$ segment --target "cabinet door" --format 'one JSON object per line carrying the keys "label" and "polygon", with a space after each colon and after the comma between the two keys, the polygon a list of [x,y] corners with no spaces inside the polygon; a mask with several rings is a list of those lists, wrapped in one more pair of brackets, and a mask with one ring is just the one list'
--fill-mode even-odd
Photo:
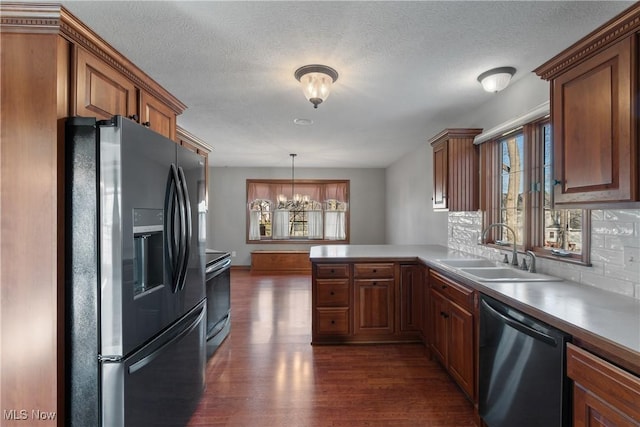
{"label": "cabinet door", "polygon": [[553,137],[554,149],[554,177],[557,183],[554,188],[555,204],[589,202],[628,201],[638,199],[638,186],[636,172],[637,153],[634,124],[635,97],[633,91],[636,85],[631,79],[637,79],[635,57],[631,52],[636,40],[630,37],[605,49],[588,60],[554,79],[552,85]]}
{"label": "cabinet door", "polygon": [[445,297],[435,290],[431,289],[430,294],[430,310],[431,314],[430,325],[430,341],[432,352],[446,368],[448,357],[448,323],[447,318],[449,317],[448,310],[448,303]]}
{"label": "cabinet door", "polygon": [[449,303],[449,326],[448,368],[451,375],[473,401],[475,388],[474,385],[474,329],[473,314],[454,303]]}
{"label": "cabinet door", "polygon": [[137,95],[135,85],[123,75],[113,68],[88,52],[80,48],[76,48],[76,72],[77,76],[75,90],[76,94],[75,101],[75,115],[90,117],[96,117],[100,119],[108,119],[115,115],[129,116],[137,113]]}
{"label": "cabinet door", "polygon": [[422,302],[422,290],[421,269],[416,265],[400,265],[400,284],[399,282],[400,291],[399,312],[400,318],[400,332],[416,332],[421,330]]}
{"label": "cabinet door", "polygon": [[447,208],[448,161],[447,142],[443,142],[433,146],[433,193],[432,200],[434,209],[446,210]]}
{"label": "cabinet door", "polygon": [[597,426],[616,427],[640,427],[640,378],[614,365],[587,351],[569,343],[566,350],[567,360],[567,376],[573,380],[573,426],[578,427],[593,427]]}
{"label": "cabinet door", "polygon": [[140,121],[143,125],[147,126],[152,130],[171,139],[176,140],[176,113],[163,103],[144,91],[140,91]]}
{"label": "cabinet door", "polygon": [[394,330],[394,279],[361,279],[354,280],[355,296],[355,302],[354,306],[356,311],[355,315],[354,334],[367,335],[384,335],[393,334]]}
{"label": "cabinet door", "polygon": [[573,427],[640,427],[640,422],[634,420],[588,391],[579,386],[574,386],[573,393]]}

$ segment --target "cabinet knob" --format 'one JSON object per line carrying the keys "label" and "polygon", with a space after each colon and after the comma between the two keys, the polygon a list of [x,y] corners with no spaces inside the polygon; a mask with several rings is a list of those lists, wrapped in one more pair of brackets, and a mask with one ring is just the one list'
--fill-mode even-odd
{"label": "cabinet knob", "polygon": [[335,324],[335,320],[331,320],[331,324]]}
{"label": "cabinet knob", "polygon": [[332,291],[331,290],[330,295],[334,296],[332,295],[335,295],[334,291]]}
{"label": "cabinet knob", "polygon": [[556,185],[560,185],[564,182],[562,180],[554,179],[553,181],[553,185],[556,186]]}
{"label": "cabinet knob", "polygon": [[441,285],[441,289],[443,289],[443,290],[447,288],[447,286],[445,285]]}
{"label": "cabinet knob", "polygon": [[374,274],[375,273],[377,272],[377,269],[374,269],[372,270]]}
{"label": "cabinet knob", "polygon": [[149,121],[141,123],[142,125],[146,127],[150,127],[150,122]]}
{"label": "cabinet knob", "polygon": [[373,282],[373,285],[376,286],[377,284],[377,282]]}
{"label": "cabinet knob", "polygon": [[130,119],[137,122],[139,121],[139,116],[137,114],[126,116]]}
{"label": "cabinet knob", "polygon": [[334,274],[332,273],[335,273],[335,271],[336,270],[332,269],[331,268],[330,273]]}

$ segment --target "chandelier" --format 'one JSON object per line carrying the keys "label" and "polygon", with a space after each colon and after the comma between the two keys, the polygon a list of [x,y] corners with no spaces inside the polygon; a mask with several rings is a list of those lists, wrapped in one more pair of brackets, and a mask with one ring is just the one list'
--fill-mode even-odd
{"label": "chandelier", "polygon": [[302,195],[295,192],[295,158],[298,154],[292,153],[288,155],[290,155],[291,159],[291,189],[292,199],[289,200],[284,194],[280,194],[277,198],[278,202],[278,209],[286,209],[295,211],[304,210],[309,205],[310,199],[308,195]]}

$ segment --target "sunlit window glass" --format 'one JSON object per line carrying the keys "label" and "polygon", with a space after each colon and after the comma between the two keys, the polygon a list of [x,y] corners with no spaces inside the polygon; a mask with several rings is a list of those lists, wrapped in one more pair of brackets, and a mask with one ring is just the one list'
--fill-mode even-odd
{"label": "sunlit window glass", "polygon": [[544,145],[544,207],[544,232],[543,247],[546,249],[559,249],[580,255],[582,251],[582,219],[583,211],[580,209],[553,209],[553,181],[552,162],[553,148],[552,146],[550,124],[543,125]]}
{"label": "sunlit window glass", "polygon": [[[500,141],[501,175],[500,186],[500,221],[505,224],[515,231],[516,235],[516,245],[523,245],[524,210],[525,210],[523,193],[524,177],[524,140],[522,132],[509,135]],[[507,231],[503,229],[499,230],[502,234],[497,243],[513,244],[513,236]]]}

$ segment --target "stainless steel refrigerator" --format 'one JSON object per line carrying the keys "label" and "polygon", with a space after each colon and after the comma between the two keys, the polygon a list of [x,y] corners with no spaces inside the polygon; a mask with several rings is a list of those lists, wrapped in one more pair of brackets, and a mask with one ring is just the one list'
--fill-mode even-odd
{"label": "stainless steel refrigerator", "polygon": [[203,161],[199,156],[168,139],[126,118],[115,116],[111,120],[97,121],[93,118],[72,117],[67,120],[65,131],[65,328],[65,396],[66,424],[72,426],[136,427],[141,426],[181,426],[186,424],[204,390],[206,311],[204,285],[205,243],[205,174]]}

